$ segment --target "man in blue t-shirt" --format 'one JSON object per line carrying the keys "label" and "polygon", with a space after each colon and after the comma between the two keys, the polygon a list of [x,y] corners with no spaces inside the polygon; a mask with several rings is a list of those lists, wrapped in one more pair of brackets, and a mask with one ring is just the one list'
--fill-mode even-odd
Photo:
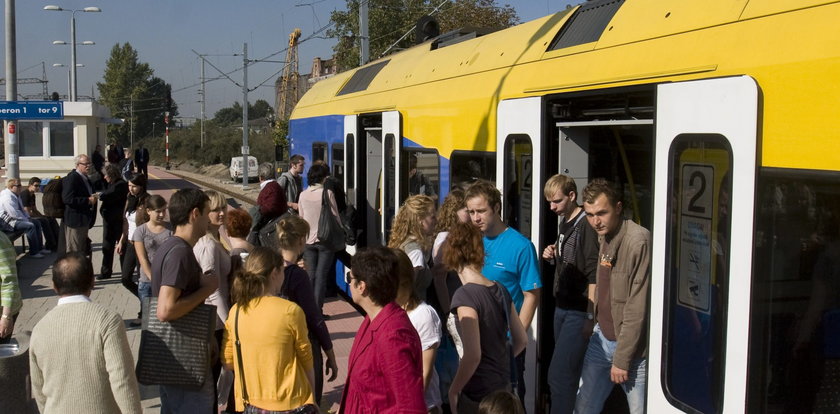
{"label": "man in blue t-shirt", "polygon": [[[501,193],[490,182],[479,180],[470,186],[465,193],[466,206],[472,222],[482,231],[486,258],[482,274],[490,280],[497,281],[506,287],[512,298],[522,324],[526,329],[531,325],[540,297],[541,281],[538,269],[538,260],[535,248],[531,241],[505,224],[501,217]],[[525,350],[516,357],[517,367],[517,390],[520,400],[524,402],[525,391],[524,374]]]}

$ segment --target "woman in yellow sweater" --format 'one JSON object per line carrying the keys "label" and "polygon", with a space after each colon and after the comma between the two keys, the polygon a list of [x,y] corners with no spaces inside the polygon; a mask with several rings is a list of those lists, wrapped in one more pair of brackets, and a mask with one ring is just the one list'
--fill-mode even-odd
{"label": "woman in yellow sweater", "polygon": [[[283,257],[265,247],[256,247],[246,259],[232,286],[232,299],[235,304],[230,311],[223,339],[224,353],[224,362],[236,375],[235,386],[236,410],[252,413],[295,410],[294,413],[317,413],[311,385],[314,381],[313,360],[304,313],[296,304],[276,296],[283,283]],[[237,355],[237,324],[241,361]]]}

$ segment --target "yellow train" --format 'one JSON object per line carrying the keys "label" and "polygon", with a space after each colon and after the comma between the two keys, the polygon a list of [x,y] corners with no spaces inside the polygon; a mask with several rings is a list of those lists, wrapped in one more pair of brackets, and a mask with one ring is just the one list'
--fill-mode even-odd
{"label": "yellow train", "polygon": [[[493,179],[503,193],[504,219],[541,249],[556,238],[557,222],[541,195],[544,181],[559,171],[577,178],[579,189],[591,178],[604,177],[622,184],[627,212],[653,234],[653,260],[649,327],[648,412],[838,412],[840,380],[840,129],[840,3],[822,0],[599,0],[481,37],[476,33],[443,36],[314,84],[297,105],[290,121],[292,152],[328,162],[345,183],[349,200],[364,215],[365,238],[360,245],[382,243],[398,205],[408,196],[408,161],[413,157],[441,200],[453,186],[479,178]],[[540,315],[531,328],[527,370],[528,410],[542,413],[548,404],[545,374],[552,348],[550,291],[544,292]],[[553,277],[549,269],[542,269],[545,282]]]}

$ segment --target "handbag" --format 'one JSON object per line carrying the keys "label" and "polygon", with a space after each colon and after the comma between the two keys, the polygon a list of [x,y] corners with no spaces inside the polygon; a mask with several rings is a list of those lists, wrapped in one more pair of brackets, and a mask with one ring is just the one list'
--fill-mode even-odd
{"label": "handbag", "polygon": [[162,322],[156,317],[158,302],[157,298],[150,297],[145,299],[143,307],[141,341],[136,370],[137,380],[143,385],[173,385],[192,390],[200,390],[210,372],[211,345],[215,340],[213,335],[216,325],[216,306],[201,304],[182,317],[170,322]]}
{"label": "handbag", "polygon": [[328,189],[323,189],[322,196],[322,202],[317,235],[320,244],[324,246],[331,251],[339,251],[345,248],[345,232],[342,224],[338,218],[332,212],[331,205],[329,201],[328,193]]}

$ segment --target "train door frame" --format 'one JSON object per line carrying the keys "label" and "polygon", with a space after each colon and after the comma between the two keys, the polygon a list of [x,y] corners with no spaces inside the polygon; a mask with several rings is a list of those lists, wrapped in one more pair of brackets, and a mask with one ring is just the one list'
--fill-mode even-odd
{"label": "train door frame", "polygon": [[[749,317],[749,305],[751,277],[728,277],[728,275],[751,275],[753,251],[753,227],[756,179],[759,114],[759,89],[755,80],[746,76],[657,84],[656,117],[656,170],[654,200],[655,209],[652,242],[653,247],[649,336],[647,402],[650,412],[702,412],[674,397],[669,388],[668,357],[673,350],[669,348],[669,318],[674,317],[665,308],[682,293],[686,270],[675,270],[673,281],[670,270],[682,261],[682,256],[693,252],[694,245],[709,246],[698,250],[701,257],[709,257],[705,269],[712,269],[714,249],[728,250],[728,273],[724,273],[727,295],[720,300],[723,305],[724,341],[721,345],[722,370],[719,374],[726,384],[719,384],[719,406],[708,410],[724,412],[742,412],[746,405]],[[688,181],[682,172],[686,167],[706,170],[716,175],[714,162],[690,164],[674,157],[681,139],[694,135],[704,144],[707,136],[722,137],[730,148],[729,165],[731,184],[721,184],[721,177],[711,181],[721,188],[732,188],[728,214],[730,223],[737,223],[738,232],[732,232],[728,246],[711,237],[714,221],[722,213],[709,213],[708,224],[692,225],[679,229],[675,223],[686,223],[686,205],[690,209],[695,200],[705,196],[702,183],[713,179],[699,177],[695,187],[694,176],[709,172],[692,172]],[[726,203],[719,191],[714,191],[707,202],[713,210]],[[716,271],[698,271],[701,287],[705,276],[707,281],[718,276]],[[678,164],[682,176],[677,178],[674,166]],[[693,245],[682,244],[687,240],[695,240]],[[696,223],[705,220],[691,217]],[[713,283],[706,282],[709,292]],[[669,292],[678,292],[672,298]]]}
{"label": "train door frame", "polygon": [[[349,201],[357,211],[362,212],[362,237],[358,242],[359,247],[380,243],[386,246],[390,221],[396,212],[400,187],[398,176],[402,138],[401,134],[402,122],[399,111],[387,111],[379,113],[370,113],[351,115],[346,115],[344,121],[345,190]],[[366,200],[375,200],[374,206],[361,205]],[[353,255],[357,247],[349,245],[348,252]],[[368,161],[377,157],[382,160],[372,163]],[[395,155],[391,159],[387,154],[392,152]],[[387,211],[389,206],[394,206],[393,211]]]}
{"label": "train door frame", "polygon": [[[531,158],[523,156],[520,165],[520,171],[514,173],[518,176],[520,172],[524,171],[520,188],[530,185],[530,196],[519,198],[524,203],[530,202],[530,237],[535,246],[539,246],[544,242],[539,239],[542,214],[542,198],[541,183],[545,181],[542,156],[543,134],[543,97],[524,98],[499,101],[497,112],[497,131],[496,144],[497,152],[501,151],[504,155],[496,157],[496,166],[497,176],[496,185],[502,194],[502,217],[507,217],[506,207],[506,198],[512,196],[505,187],[515,164],[511,166],[507,152],[508,144],[523,137],[529,137],[531,146]],[[526,352],[525,382],[527,391],[524,403],[526,407],[535,407],[535,397],[540,388],[546,386],[538,381],[537,359],[538,351]],[[529,330],[528,349],[536,350],[538,330],[537,323],[541,310],[538,306]],[[527,162],[531,162],[530,177],[526,169]],[[545,294],[545,289],[541,289],[541,294]]]}

